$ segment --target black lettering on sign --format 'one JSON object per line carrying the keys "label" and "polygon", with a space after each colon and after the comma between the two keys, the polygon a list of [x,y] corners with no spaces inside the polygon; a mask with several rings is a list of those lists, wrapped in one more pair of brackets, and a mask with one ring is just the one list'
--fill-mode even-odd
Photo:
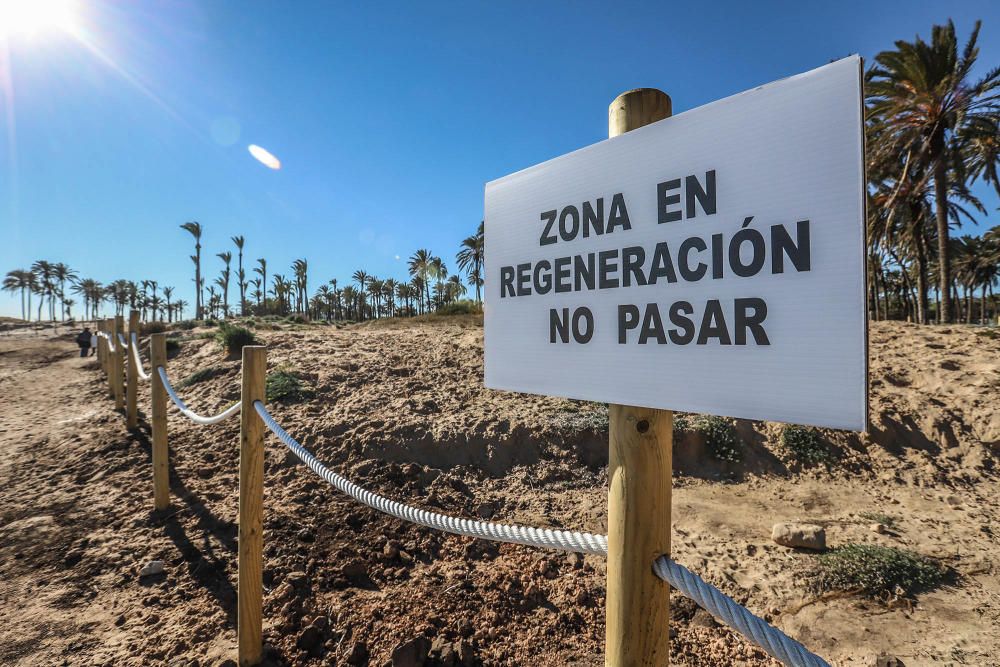
{"label": "black lettering on sign", "polygon": [[681,220],[683,216],[682,211],[678,210],[672,211],[667,209],[671,206],[679,204],[680,200],[680,194],[666,194],[671,191],[679,189],[681,185],[681,179],[674,179],[657,185],[658,207],[658,223],[662,224]]}
{"label": "black lettering on sign", "polygon": [[658,344],[666,344],[667,341],[660,315],[659,309],[656,303],[651,303],[646,306],[642,327],[638,341],[639,344],[646,344],[649,338],[655,338]]}
{"label": "black lettering on sign", "polygon": [[680,329],[684,333],[680,333],[675,329],[669,330],[669,336],[672,343],[680,345],[689,344],[694,339],[695,333],[695,328],[691,319],[687,316],[693,314],[694,310],[692,304],[686,301],[679,301],[672,304],[669,311],[669,317],[672,324]]}
{"label": "black lettering on sign", "polygon": [[547,222],[542,232],[540,239],[540,246],[543,246],[556,243],[558,239],[555,234],[552,233],[552,228],[557,218],[558,212],[554,210],[541,213],[540,219]]}
{"label": "black lettering on sign", "polygon": [[591,228],[598,235],[604,234],[604,203],[603,198],[596,199],[596,212],[589,202],[583,202],[583,238],[589,238]]}
{"label": "black lettering on sign", "polygon": [[618,340],[619,344],[625,344],[627,341],[627,331],[635,328],[639,325],[640,313],[638,307],[631,304],[622,304],[618,306]]}
{"label": "black lettering on sign", "polygon": [[514,282],[515,272],[513,266],[502,266],[500,271],[501,285],[501,298],[508,296],[515,297]]}
{"label": "black lettering on sign", "polygon": [[630,230],[631,226],[629,216],[622,193],[614,194],[611,204],[607,228],[607,233],[612,233],[616,227],[620,227],[624,230]]}
{"label": "black lettering on sign", "polygon": [[811,270],[809,219],[796,222],[796,242],[793,242],[783,224],[771,226],[772,273],[779,274],[784,272],[784,258],[786,253],[797,272],[809,271]]}
{"label": "black lettering on sign", "polygon": [[576,309],[573,315],[572,325],[574,338],[577,343],[586,344],[591,340],[594,332],[594,320],[593,315],[590,309],[586,307],[581,307]]}
{"label": "black lettering on sign", "polygon": [[706,187],[702,187],[696,176],[690,175],[685,178],[686,210],[686,218],[693,218],[696,214],[696,200],[706,215],[716,214],[716,173],[714,169],[705,173]]}
{"label": "black lettering on sign", "polygon": [[[735,320],[735,345],[746,345],[748,329],[752,334],[756,345],[769,345],[769,339],[762,325],[767,315],[767,304],[762,298],[738,298],[734,300]],[[754,311],[752,315],[748,314],[750,310]]]}
{"label": "black lettering on sign", "polygon": [[556,343],[558,338],[561,343],[569,343],[569,308],[562,308],[561,313],[556,309],[550,309],[550,343]]}
{"label": "black lettering on sign", "polygon": [[709,338],[718,338],[720,345],[731,345],[731,341],[722,308],[719,300],[713,299],[707,301],[701,324],[697,341],[698,346],[707,344]]}
{"label": "black lettering on sign", "polygon": [[[559,218],[559,234],[563,241],[573,241],[579,232],[580,218],[579,212],[575,206],[570,205],[563,208]],[[570,220],[568,227],[566,220]]]}
{"label": "black lettering on sign", "polygon": [[576,308],[570,318],[569,308],[555,309],[550,309],[550,343],[569,343],[571,330],[574,341],[584,345],[592,339],[594,332],[594,318],[591,310],[586,307]]}

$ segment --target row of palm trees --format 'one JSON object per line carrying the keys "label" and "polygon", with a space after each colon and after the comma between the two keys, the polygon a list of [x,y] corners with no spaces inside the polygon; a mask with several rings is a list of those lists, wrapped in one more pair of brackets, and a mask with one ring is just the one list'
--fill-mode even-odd
{"label": "row of palm trees", "polygon": [[139,310],[143,319],[175,321],[182,319],[187,302],[173,298],[175,289],[166,285],[161,289],[155,280],[144,280],[137,282],[119,279],[105,285],[92,278],[82,278],[66,264],[40,260],[33,263],[30,269],[16,269],[7,272],[3,282],[3,290],[20,296],[22,320],[30,320],[32,315],[32,296],[37,297],[36,321],[42,321],[44,310],[48,320],[55,322],[73,319],[72,309],[78,302],[69,294],[75,294],[82,300],[82,319],[97,319],[104,304],[112,304],[115,315],[123,315],[126,308]]}
{"label": "row of palm trees", "polygon": [[977,43],[981,25],[978,21],[961,51],[953,22],[933,27],[929,43],[918,36],[912,42],[897,41],[894,49],[879,53],[865,76],[868,192],[869,309],[875,319],[907,318],[920,323],[986,320],[998,314],[993,287],[997,284],[1000,259],[1000,228],[995,227],[979,237],[952,238],[951,229],[964,221],[975,222],[974,213],[986,214],[983,204],[971,193],[971,186],[980,179],[1000,193],[1000,68],[991,69],[980,79],[971,78],[979,53]]}
{"label": "row of palm trees", "polygon": [[[295,314],[329,320],[362,320],[384,317],[410,316],[438,310],[455,302],[467,294],[468,290],[460,274],[450,274],[444,261],[427,249],[417,250],[408,260],[409,279],[379,278],[362,270],[354,271],[350,284],[339,286],[336,278],[322,285],[309,297],[308,261],[299,258],[292,263],[290,276],[272,274],[268,283],[268,264],[266,258],[257,258],[253,272],[257,277],[248,278],[243,265],[244,236],[236,236],[231,239],[238,251],[236,277],[240,315],[286,315]],[[190,256],[195,266],[194,281],[196,285],[195,318],[225,318],[232,314],[229,303],[232,253],[227,250],[216,254],[223,264],[219,275],[206,290],[201,261],[201,242],[205,227],[198,221],[189,221],[180,226],[195,239],[195,254]],[[476,233],[463,240],[456,259],[459,270],[464,273],[468,284],[475,288],[477,302],[481,301],[484,254],[484,229],[481,221]]]}

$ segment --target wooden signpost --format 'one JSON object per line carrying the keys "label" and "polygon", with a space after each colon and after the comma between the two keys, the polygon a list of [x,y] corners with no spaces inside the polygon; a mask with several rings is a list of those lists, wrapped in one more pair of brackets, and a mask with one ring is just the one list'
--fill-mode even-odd
{"label": "wooden signpost", "polygon": [[112,356],[111,368],[112,376],[112,388],[115,400],[115,409],[121,411],[124,407],[124,386],[123,382],[124,370],[124,362],[125,346],[122,345],[119,337],[124,331],[124,318],[120,315],[116,315],[112,322],[112,340],[115,350]]}
{"label": "wooden signpost", "polygon": [[158,333],[150,335],[151,382],[152,455],[154,492],[154,509],[165,510],[170,505],[169,488],[169,459],[167,435],[167,395],[157,368],[166,364],[166,334]]}
{"label": "wooden signpost", "polygon": [[670,552],[673,410],[862,431],[867,419],[862,62],[854,56],[673,116],[668,95],[652,88],[624,92],[609,106],[609,138],[485,184],[484,356],[486,388],[609,403],[609,476],[606,665],[666,665],[669,659],[669,587],[652,572],[655,559]]}
{"label": "wooden signpost", "polygon": [[138,424],[137,399],[137,392],[139,380],[138,369],[136,361],[138,350],[132,350],[132,334],[136,335],[135,344],[137,346],[140,329],[140,315],[138,311],[130,310],[127,338],[129,345],[127,352],[127,378],[126,395],[127,429],[135,429]]}
{"label": "wooden signpost", "polygon": [[254,407],[256,401],[265,402],[266,360],[266,346],[247,346],[242,348],[242,375],[239,490],[238,581],[238,660],[240,667],[247,667],[257,664],[262,656],[262,605],[263,583],[262,579],[264,442],[265,426]]}
{"label": "wooden signpost", "polygon": [[[654,574],[651,565],[654,559],[670,553],[673,412],[669,411],[612,404],[609,408],[609,469],[607,590],[606,597],[606,663],[609,667],[669,665],[669,586]],[[654,89],[637,89],[619,95],[609,107],[609,138],[671,116],[671,100],[664,92]]]}

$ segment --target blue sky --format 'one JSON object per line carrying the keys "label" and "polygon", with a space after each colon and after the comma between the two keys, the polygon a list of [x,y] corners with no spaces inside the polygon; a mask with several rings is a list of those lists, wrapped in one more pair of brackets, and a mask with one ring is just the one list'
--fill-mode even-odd
{"label": "blue sky", "polygon": [[[0,42],[0,264],[3,273],[41,258],[66,262],[86,278],[154,279],[194,305],[192,238],[177,226],[196,219],[205,226],[203,267],[210,281],[223,266],[214,253],[232,249],[231,235],[246,235],[246,263],[266,256],[270,273],[284,272],[296,257],[309,260],[311,289],[336,276],[343,284],[358,267],[382,277],[405,277],[405,259],[418,247],[428,247],[453,269],[458,244],[480,222],[484,182],[606,138],[608,103],[621,91],[640,86],[658,87],[672,95],[675,113],[855,53],[868,57],[952,17],[964,41],[977,17],[982,19],[980,70],[1000,64],[1000,2],[835,3],[385,2],[75,2],[72,34],[53,30],[9,36],[6,55]],[[259,143],[283,161],[281,171],[271,171],[250,158],[246,145]],[[972,233],[1000,223],[997,196],[978,187],[990,213]],[[18,315],[20,302],[6,294],[0,296],[0,315]]]}

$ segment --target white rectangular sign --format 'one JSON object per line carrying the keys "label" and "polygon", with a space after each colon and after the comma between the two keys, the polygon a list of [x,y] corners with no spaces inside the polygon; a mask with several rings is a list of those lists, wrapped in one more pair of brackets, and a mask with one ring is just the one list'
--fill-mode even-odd
{"label": "white rectangular sign", "polygon": [[630,405],[859,430],[866,428],[866,310],[864,280],[864,192],[861,61],[855,56],[678,115],[488,183],[485,196],[485,382],[487,387]]}

